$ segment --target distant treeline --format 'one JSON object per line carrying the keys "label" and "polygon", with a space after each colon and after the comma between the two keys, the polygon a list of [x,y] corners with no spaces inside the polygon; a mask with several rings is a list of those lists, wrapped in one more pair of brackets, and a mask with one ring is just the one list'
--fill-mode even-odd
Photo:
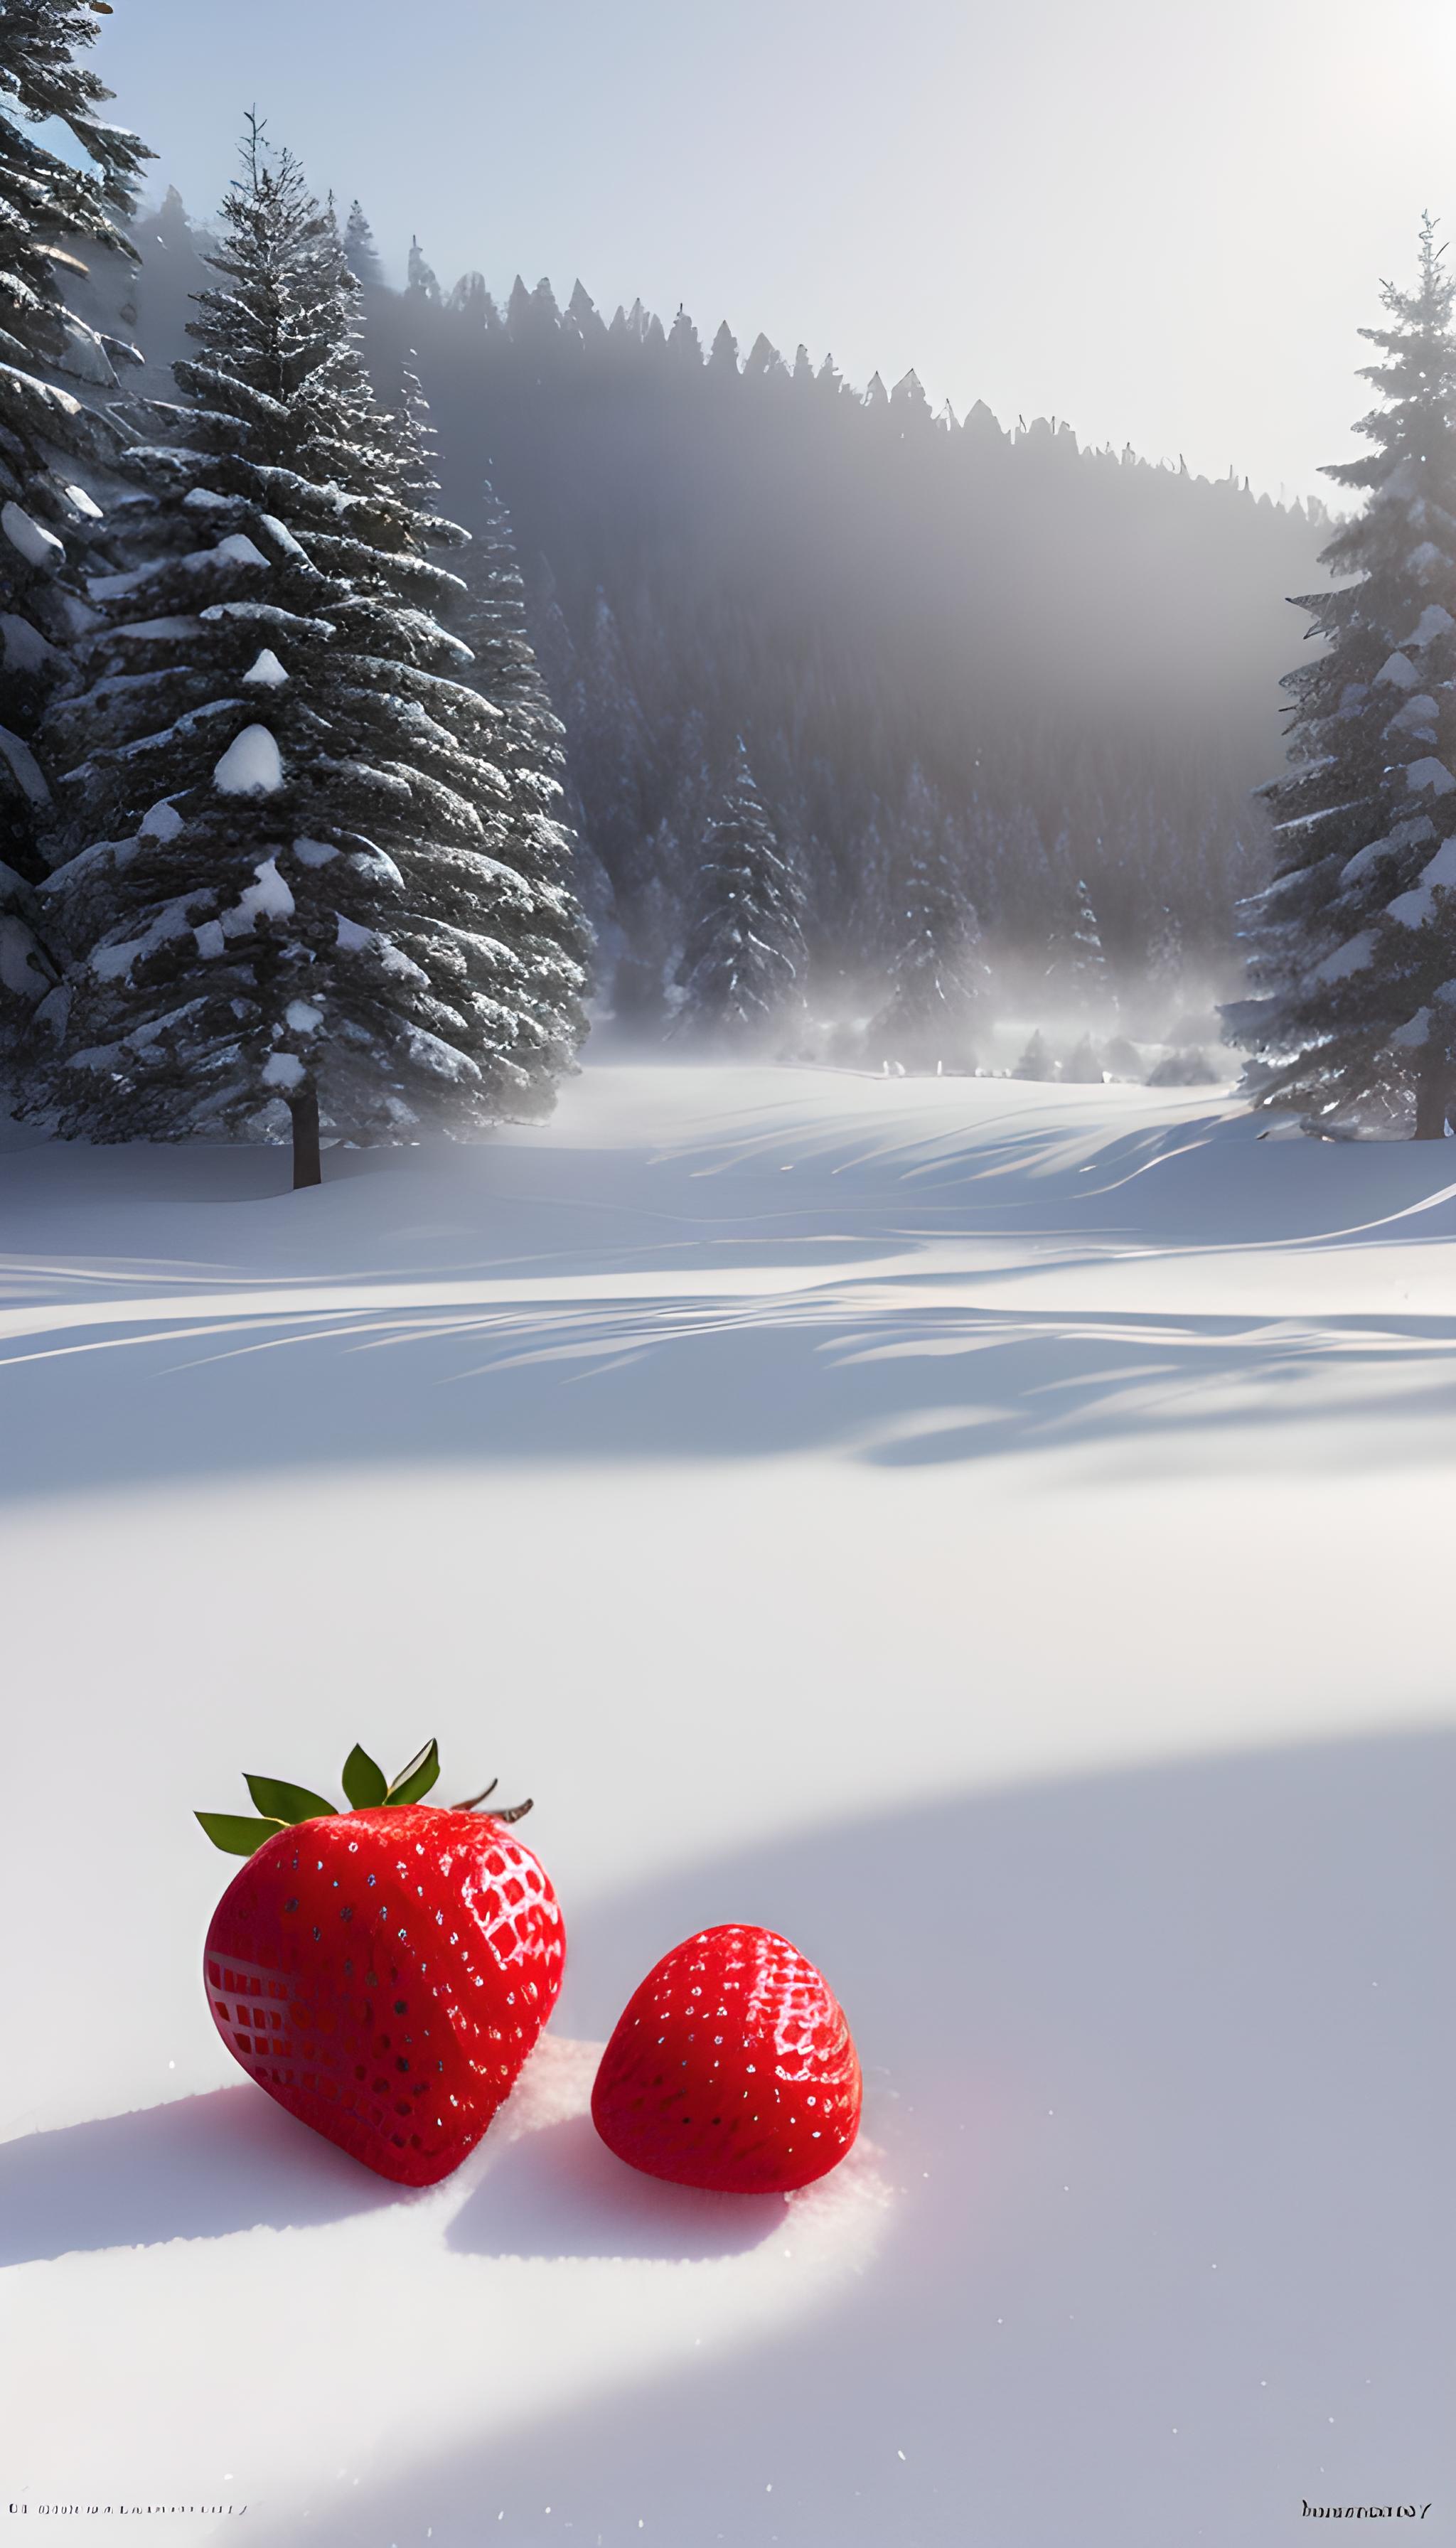
{"label": "distant treeline", "polygon": [[[725,324],[707,346],[683,311],[668,325],[638,306],[605,321],[579,283],[563,311],[545,281],[499,304],[474,273],[444,293],[416,249],[407,291],[387,289],[357,206],[345,246],[366,293],[369,360],[386,399],[412,367],[430,400],[446,504],[470,528],[485,528],[484,479],[510,507],[540,665],[568,734],[569,785],[583,846],[583,891],[598,928],[600,985],[650,1026],[680,973],[704,834],[742,743],[779,844],[798,876],[813,1004],[826,1015],[882,1002],[904,934],[907,872],[933,848],[942,910],[1011,994],[1035,1005],[1077,967],[1090,905],[1113,988],[1228,978],[1233,905],[1267,874],[1266,829],[1248,790],[1279,767],[1278,680],[1289,658],[1286,594],[1309,588],[1327,521],[1319,503],[1278,505],[1240,484],[1079,444],[1067,423],[932,412],[915,374],[857,393],[828,361],[784,357],[761,335],[744,358]],[[188,218],[174,195],[139,228],[138,333],[154,375],[184,349],[189,297],[206,279]]]}

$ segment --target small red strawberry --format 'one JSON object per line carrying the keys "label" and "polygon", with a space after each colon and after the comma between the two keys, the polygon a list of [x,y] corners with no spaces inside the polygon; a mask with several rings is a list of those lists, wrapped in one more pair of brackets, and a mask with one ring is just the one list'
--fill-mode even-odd
{"label": "small red strawberry", "polygon": [[723,1926],[700,1933],[676,1948],[655,1966],[630,2000],[606,2048],[594,2083],[591,2108],[597,2133],[616,2156],[652,2176],[712,2190],[786,2193],[831,2170],[851,2147],[859,2127],[863,2082],[844,2014],[818,1970],[780,1936],[757,1927]]}
{"label": "small red strawberry", "polygon": [[481,2138],[532,2049],[561,1987],[566,1944],[559,1905],[538,1860],[507,1828],[530,1806],[477,1813],[484,1795],[446,1811],[420,1802],[440,1774],[433,1741],[392,1784],[357,1746],[342,1773],[350,1812],[291,1783],[250,1775],[245,1782],[262,1818],[198,1814],[215,1845],[249,1860],[219,1902],[206,1937],[205,1974],[212,2017],[232,2057],[282,2106],[379,2173],[403,2185],[427,2186],[451,2172]]}

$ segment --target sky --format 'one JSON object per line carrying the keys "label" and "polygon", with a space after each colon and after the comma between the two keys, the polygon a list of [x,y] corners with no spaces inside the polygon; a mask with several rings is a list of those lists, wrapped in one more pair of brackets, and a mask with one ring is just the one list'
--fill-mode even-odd
{"label": "sky", "polygon": [[1066,418],[1080,435],[1291,496],[1320,492],[1320,463],[1348,456],[1364,397],[1358,327],[1378,321],[1381,279],[1410,280],[1423,207],[1456,229],[1456,6],[1434,0],[115,0],[94,59],[119,95],[114,115],[141,132],[195,216],[207,213],[227,183],[242,114],[254,102],[320,191],[361,200],[398,280],[412,231],[445,285],[475,266],[498,294],[548,275],[564,302],[579,275],[604,315],[639,296],[668,322],[682,302],[706,339],[725,316],[745,351],[761,328],[790,358],[800,339],[861,387],[877,368],[888,386],[913,365],[933,402]]}

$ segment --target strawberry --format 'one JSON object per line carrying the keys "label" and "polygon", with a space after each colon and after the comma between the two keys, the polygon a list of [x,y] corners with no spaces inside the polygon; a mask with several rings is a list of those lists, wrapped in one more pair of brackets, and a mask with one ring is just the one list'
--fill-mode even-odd
{"label": "strawberry", "polygon": [[709,2190],[787,2193],[829,2172],[848,2151],[858,2132],[862,2093],[860,2066],[843,2012],[819,1971],[780,1936],[757,1927],[725,1926],[701,1932],[676,1948],[654,1967],[628,2003],[602,2055],[591,2106],[596,2132],[618,2158],[653,2176]]}
{"label": "strawberry", "polygon": [[433,1741],[392,1784],[357,1746],[342,1774],[349,1812],[291,1782],[249,1776],[246,1782],[260,1818],[199,1814],[215,1845],[249,1860],[220,1900],[206,1937],[205,1973],[210,2009],[228,2050],[275,2101],[379,2173],[403,2185],[431,2185],[456,2168],[486,2131],[540,2034],[561,1987],[566,1947],[559,1904],[538,1860],[508,1829],[530,1804],[493,1813],[475,1811],[494,1789],[446,1811],[420,1802],[440,1774]]}

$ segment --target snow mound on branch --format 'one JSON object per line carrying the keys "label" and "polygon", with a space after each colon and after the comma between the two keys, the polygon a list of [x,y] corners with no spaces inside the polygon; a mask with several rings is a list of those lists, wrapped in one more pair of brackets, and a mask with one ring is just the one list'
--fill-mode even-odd
{"label": "snow mound on branch", "polygon": [[303,1062],[295,1055],[281,1051],[270,1056],[262,1071],[264,1085],[285,1089],[295,1087],[301,1083],[305,1075]]}
{"label": "snow mound on branch", "polygon": [[1414,689],[1420,677],[1403,652],[1395,652],[1385,662],[1375,677],[1376,682],[1390,684],[1406,690]]}
{"label": "snow mound on branch", "polygon": [[40,672],[48,664],[61,665],[63,658],[29,621],[14,613],[0,613],[0,661],[7,670],[19,672]]}
{"label": "snow mound on branch", "polygon": [[0,526],[13,547],[33,566],[39,569],[57,567],[64,559],[63,543],[32,518],[19,504],[8,500],[0,511]]}
{"label": "snow mound on branch", "polygon": [[1418,1048],[1427,1042],[1430,1012],[1428,1008],[1423,1006],[1414,1016],[1391,1035],[1390,1042],[1393,1046],[1407,1048]]}
{"label": "snow mound on branch", "polygon": [[242,533],[233,533],[226,536],[218,542],[215,549],[201,554],[211,557],[223,558],[235,563],[266,567],[269,562],[252,540]]}
{"label": "snow mound on branch", "polygon": [[[1390,833],[1354,854],[1341,867],[1340,880],[1343,885],[1351,885],[1360,880],[1381,858],[1417,846],[1434,836],[1434,827],[1428,816],[1420,815],[1406,820],[1394,826]],[[1294,882],[1293,876],[1279,880],[1285,884]]]}
{"label": "snow mound on branch", "polygon": [[234,905],[221,915],[221,926],[228,937],[249,934],[259,918],[283,920],[292,917],[296,908],[293,894],[278,870],[275,855],[255,866],[255,882],[245,888]]}
{"label": "snow mound on branch", "polygon": [[1432,756],[1426,756],[1409,765],[1406,774],[1408,788],[1418,792],[1428,789],[1437,796],[1456,790],[1456,778],[1440,760]]}
{"label": "snow mound on branch", "polygon": [[263,648],[243,678],[244,683],[262,686],[278,686],[288,682],[288,672],[271,649]]}
{"label": "snow mound on branch", "polygon": [[282,761],[277,742],[269,729],[259,724],[244,727],[216,765],[213,775],[214,787],[223,794],[262,794],[274,792],[285,784]]}
{"label": "snow mound on branch", "polygon": [[1418,927],[1433,914],[1435,889],[1456,886],[1456,835],[1442,843],[1436,854],[1423,870],[1416,886],[1396,898],[1389,906],[1390,916],[1406,927]]}
{"label": "snow mound on branch", "polygon": [[163,842],[174,839],[184,828],[182,819],[171,800],[163,799],[151,807],[143,817],[138,828],[141,835]]}
{"label": "snow mound on branch", "polygon": [[337,918],[337,946],[345,953],[373,953],[386,974],[425,986],[429,976],[385,935],[362,926],[341,913]]}
{"label": "snow mound on branch", "polygon": [[115,979],[129,976],[136,962],[170,941],[185,934],[192,926],[192,914],[198,904],[211,900],[211,893],[194,891],[177,898],[159,911],[143,934],[124,942],[98,947],[90,957],[90,970],[99,979]]}
{"label": "snow mound on branch", "polygon": [[1310,978],[1316,981],[1330,982],[1344,978],[1370,963],[1374,946],[1374,932],[1365,930],[1349,940],[1315,967]]}
{"label": "snow mound on branch", "polygon": [[49,792],[45,778],[36,760],[26,744],[8,729],[0,727],[0,755],[8,764],[20,788],[30,801],[38,805],[49,803]]}
{"label": "snow mound on branch", "polygon": [[293,854],[304,866],[311,867],[320,866],[338,856],[337,847],[333,844],[307,837],[299,837],[293,841]]}
{"label": "snow mound on branch", "polygon": [[1409,647],[1423,649],[1456,626],[1451,614],[1440,603],[1425,605],[1415,629],[1404,643]]}

